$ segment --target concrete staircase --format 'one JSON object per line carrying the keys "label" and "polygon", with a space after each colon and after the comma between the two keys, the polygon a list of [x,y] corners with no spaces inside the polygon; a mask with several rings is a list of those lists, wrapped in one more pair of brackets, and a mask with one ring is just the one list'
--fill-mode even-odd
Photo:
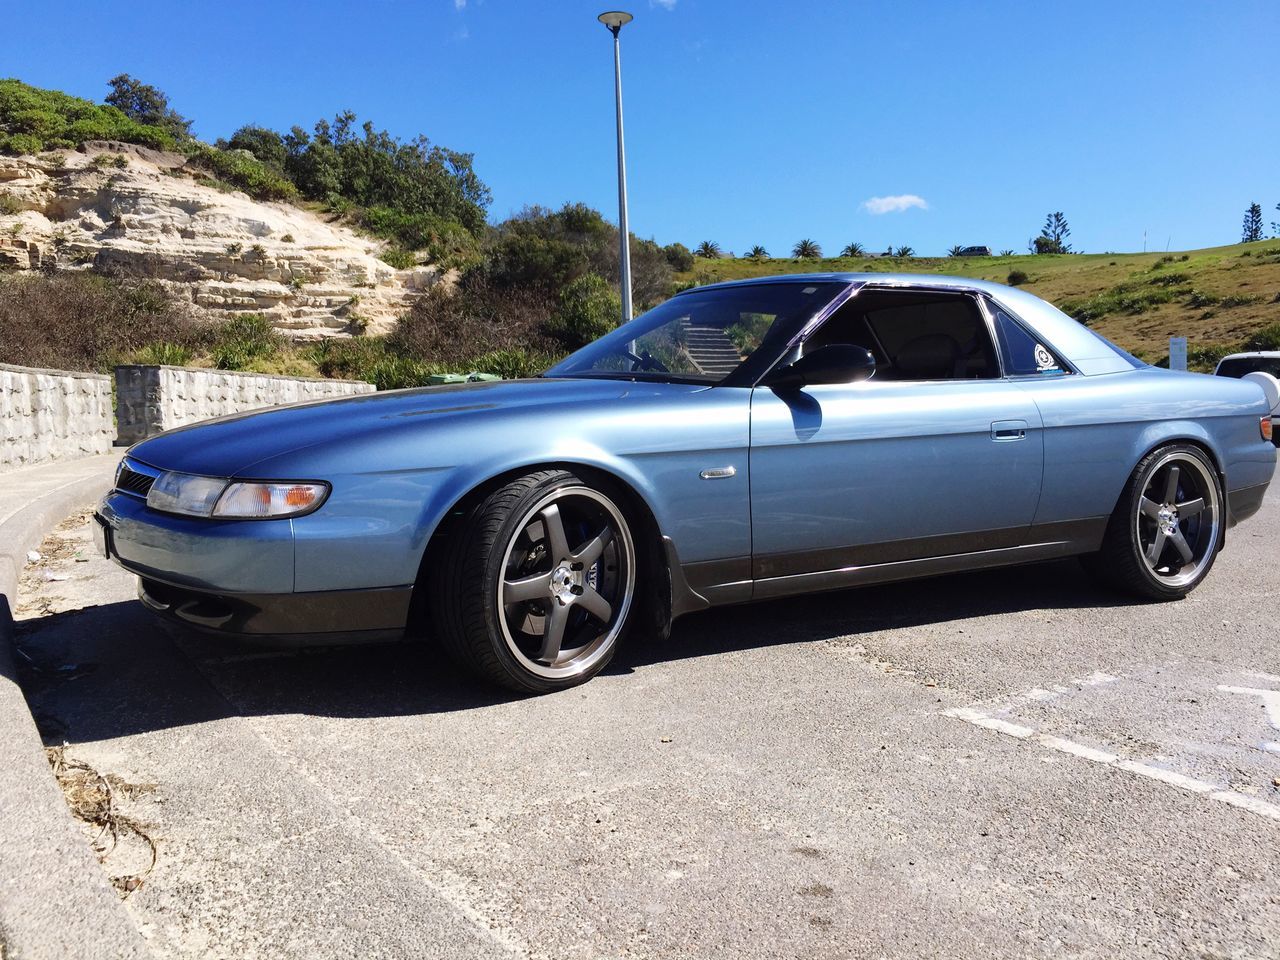
{"label": "concrete staircase", "polygon": [[737,347],[722,328],[689,324],[685,328],[685,340],[686,350],[696,367],[704,374],[722,376],[733,370],[741,361],[741,356]]}

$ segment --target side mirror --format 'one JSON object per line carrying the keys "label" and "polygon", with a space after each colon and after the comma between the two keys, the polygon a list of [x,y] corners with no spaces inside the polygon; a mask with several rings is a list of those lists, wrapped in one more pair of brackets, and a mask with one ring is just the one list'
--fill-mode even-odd
{"label": "side mirror", "polygon": [[874,373],[876,368],[875,356],[865,347],[846,344],[828,344],[779,369],[769,378],[768,386],[780,389],[797,389],[807,385],[830,384],[846,384],[868,380]]}

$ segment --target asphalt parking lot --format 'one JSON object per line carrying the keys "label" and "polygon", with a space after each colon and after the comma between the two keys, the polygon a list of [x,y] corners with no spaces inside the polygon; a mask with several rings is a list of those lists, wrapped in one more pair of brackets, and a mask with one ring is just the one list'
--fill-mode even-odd
{"label": "asphalt parking lot", "polygon": [[122,790],[122,805],[157,844],[154,870],[142,845],[126,838],[103,865],[113,875],[146,874],[125,905],[159,957],[1256,957],[1280,955],[1280,592],[1274,563],[1280,535],[1280,495],[1271,494],[1260,516],[1235,529],[1208,582],[1184,603],[1137,604],[1098,589],[1069,561],[701,613],[679,622],[670,641],[623,650],[607,673],[573,692],[519,700],[466,680],[424,646],[393,645],[284,652],[229,646],[158,624],[133,599],[133,579],[94,554],[85,517],[65,523],[25,574],[18,611],[27,696],[48,744],[67,743],[66,755],[145,790]]}

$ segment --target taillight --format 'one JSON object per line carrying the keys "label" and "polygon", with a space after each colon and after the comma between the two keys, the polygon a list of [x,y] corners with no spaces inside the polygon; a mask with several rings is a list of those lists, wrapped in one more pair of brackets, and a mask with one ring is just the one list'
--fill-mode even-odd
{"label": "taillight", "polygon": [[1260,430],[1262,438],[1267,441],[1272,441],[1273,437],[1273,425],[1271,416],[1265,416],[1260,419]]}

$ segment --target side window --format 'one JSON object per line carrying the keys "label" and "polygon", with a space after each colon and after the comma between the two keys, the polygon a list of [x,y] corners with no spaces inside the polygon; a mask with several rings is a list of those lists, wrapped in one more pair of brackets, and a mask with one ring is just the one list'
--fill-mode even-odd
{"label": "side window", "polygon": [[1049,376],[1066,374],[1068,370],[1058,356],[1036,338],[1003,310],[993,306],[997,333],[1004,353],[1006,369],[1010,376]]}
{"label": "side window", "polygon": [[864,290],[854,297],[805,342],[805,352],[829,343],[851,343],[870,349],[878,363],[871,382],[998,378],[1000,365],[985,322],[974,299],[968,295],[906,290]]}

